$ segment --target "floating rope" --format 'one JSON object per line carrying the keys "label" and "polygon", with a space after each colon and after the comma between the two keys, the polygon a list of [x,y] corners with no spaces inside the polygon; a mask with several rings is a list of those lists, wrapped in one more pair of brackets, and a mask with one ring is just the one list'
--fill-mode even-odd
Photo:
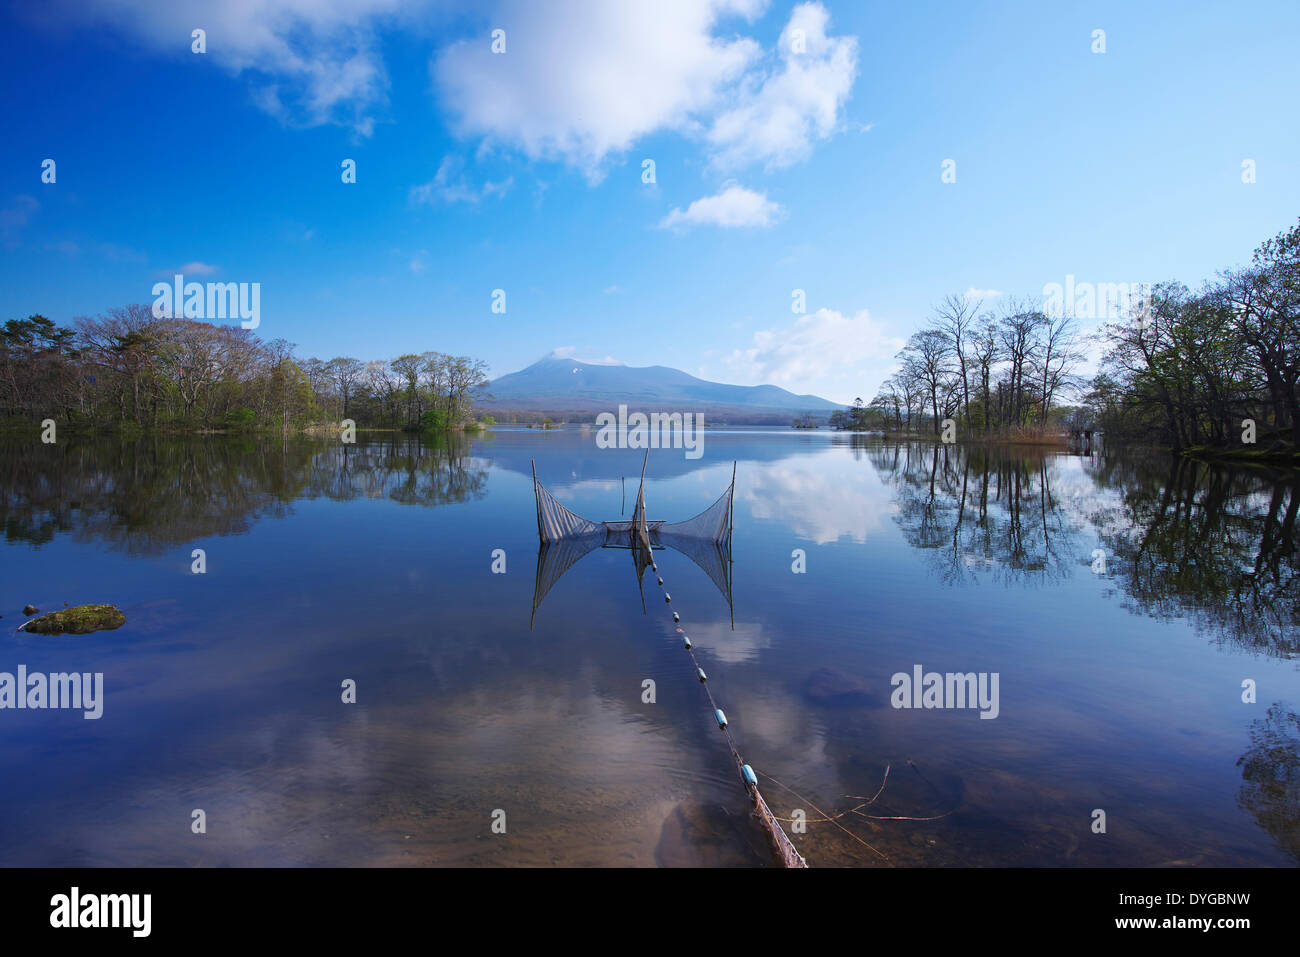
{"label": "floating rope", "polygon": [[[767,838],[774,857],[783,868],[807,868],[807,863],[797,850],[766,803],[758,787],[757,778],[750,766],[745,764],[739,752],[726,716],[712,695],[706,674],[696,658],[693,644],[680,623],[680,614],[674,610],[672,617],[676,631],[683,636],[683,645],[696,669],[698,679],[714,712],[715,721],[726,738],[729,749],[746,790],[750,797],[754,812]],[[662,589],[664,583],[653,557],[644,523],[638,525],[636,532],[640,545],[651,558],[651,566]],[[665,590],[665,603],[671,603],[671,598]]]}

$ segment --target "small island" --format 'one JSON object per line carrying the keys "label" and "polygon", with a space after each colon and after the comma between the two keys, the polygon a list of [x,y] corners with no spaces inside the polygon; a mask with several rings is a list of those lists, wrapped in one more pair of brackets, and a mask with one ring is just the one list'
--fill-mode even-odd
{"label": "small island", "polygon": [[72,634],[79,635],[104,630],[114,630],[126,623],[125,615],[112,604],[86,604],[48,613],[26,622],[18,628],[19,632],[47,635]]}

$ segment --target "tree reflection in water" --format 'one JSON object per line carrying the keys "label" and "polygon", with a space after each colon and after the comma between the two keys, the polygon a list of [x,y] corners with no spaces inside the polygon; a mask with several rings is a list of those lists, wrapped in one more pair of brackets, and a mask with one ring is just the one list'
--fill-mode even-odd
{"label": "tree reflection in water", "polygon": [[[886,444],[869,440],[854,443],[854,454],[866,456],[893,489],[897,520],[908,543],[931,554],[942,578],[952,584],[973,577],[981,567],[1018,584],[1062,578],[1089,565],[1094,541],[1105,550],[1107,571],[1130,611],[1157,619],[1183,618],[1212,640],[1268,657],[1291,659],[1300,651],[1300,568],[1296,548],[1297,515],[1300,511],[1300,475],[1294,471],[1220,467],[1172,455],[1116,451],[1080,458],[1050,452],[920,444]],[[1300,860],[1300,715],[1279,701],[1250,727],[1251,748],[1238,760],[1242,779],[1238,801],[1287,853]],[[1092,489],[1060,491],[1069,473],[1086,478]]]}
{"label": "tree reflection in water", "polygon": [[1238,798],[1239,805],[1251,814],[1284,850],[1300,862],[1300,716],[1278,701],[1270,707],[1264,718],[1254,722],[1250,730],[1252,746],[1237,763],[1242,769],[1242,783]]}
{"label": "tree reflection in water", "polygon": [[[908,543],[931,554],[939,574],[950,583],[972,578],[980,568],[991,569],[995,577],[1021,584],[1062,579],[1089,565],[1096,542],[1105,550],[1107,575],[1120,586],[1131,611],[1161,619],[1184,617],[1215,639],[1273,656],[1290,658],[1300,650],[1300,570],[1295,541],[1300,499],[1300,473],[1253,469],[1227,469],[1171,455],[1110,451],[1105,455],[1078,457],[1051,451],[933,445],[928,443],[888,444],[864,441],[860,448],[892,489],[898,522]],[[1077,487],[1080,474],[1092,485],[1086,495]]]}
{"label": "tree reflection in water", "polygon": [[1134,610],[1159,618],[1186,617],[1215,639],[1274,656],[1291,658],[1300,648],[1300,580],[1295,543],[1297,510],[1300,506],[1300,475],[1293,472],[1218,468],[1178,457],[1133,459],[1111,456],[1095,471],[1097,486],[1120,489],[1119,503],[1092,516],[1108,552],[1117,557],[1126,595]]}
{"label": "tree reflection in water", "polygon": [[464,502],[484,497],[487,481],[487,466],[469,457],[469,439],[456,433],[434,438],[401,434],[363,437],[357,445],[297,436],[282,440],[259,437],[147,437],[136,440],[101,438],[52,446],[6,439],[0,458],[0,517],[6,540],[40,546],[64,534],[82,542],[102,542],[131,554],[154,554],[204,536],[243,534],[259,519],[286,515],[295,500],[322,498],[339,501],[368,497],[427,507]]}
{"label": "tree reflection in water", "polygon": [[990,569],[1000,580],[1021,584],[1065,578],[1077,560],[1070,533],[1072,522],[1053,491],[1057,469],[1047,454],[1017,454],[998,449],[930,444],[875,445],[867,453],[881,477],[891,485],[898,508],[896,519],[909,543],[930,553],[941,578],[950,583],[972,578],[978,569]]}

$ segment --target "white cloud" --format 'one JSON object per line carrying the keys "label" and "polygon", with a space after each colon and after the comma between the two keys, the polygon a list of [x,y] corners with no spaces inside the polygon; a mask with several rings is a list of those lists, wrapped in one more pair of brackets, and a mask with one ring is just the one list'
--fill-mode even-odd
{"label": "white cloud", "polygon": [[[716,164],[730,168],[758,162],[774,168],[796,162],[835,130],[857,70],[857,38],[827,36],[828,15],[819,2],[796,5],[775,50],[765,55],[760,42],[737,31],[763,11],[767,0],[498,0],[478,5],[429,0],[252,0],[216,4],[203,0],[87,0],[54,0],[51,21],[105,23],[157,51],[201,66],[208,63],[247,79],[252,103],[287,123],[298,125],[341,124],[367,137],[386,112],[391,82],[381,54],[381,35],[396,28],[418,34],[436,26],[466,23],[460,38],[433,54],[429,68],[437,96],[458,133],[523,151],[530,158],[560,159],[599,181],[607,157],[624,153],[648,134],[668,130],[702,141]],[[206,54],[192,54],[189,34],[198,26],[206,31]],[[493,54],[490,30],[506,30],[507,53]],[[793,52],[797,30],[804,31],[805,53]]]}
{"label": "white cloud", "polygon": [[1002,296],[1004,292],[994,289],[978,289],[974,287],[969,287],[963,295],[965,299],[969,301],[996,298]]}
{"label": "white cloud", "polygon": [[712,122],[707,138],[714,151],[712,161],[726,170],[760,162],[769,168],[787,167],[808,157],[816,140],[829,138],[839,124],[841,107],[847,100],[857,73],[857,40],[853,37],[829,37],[826,32],[830,13],[819,3],[802,3],[794,9],[778,43],[780,67],[762,79],[748,79],[736,105],[720,113]]}
{"label": "white cloud", "polygon": [[492,196],[504,196],[513,184],[512,176],[497,182],[487,181],[479,188],[469,183],[463,171],[465,163],[458,157],[449,155],[444,157],[433,179],[410,190],[410,198],[412,202],[432,205],[437,198],[450,203],[460,202],[475,203]]}
{"label": "white cloud", "polygon": [[714,225],[727,228],[759,226],[768,226],[775,222],[781,212],[779,205],[761,194],[735,184],[727,184],[718,194],[693,201],[685,211],[675,208],[659,222],[659,228],[680,228],[698,225]]}
{"label": "white cloud", "polygon": [[751,511],[756,518],[780,520],[800,537],[822,545],[845,539],[860,544],[884,528],[886,518],[894,508],[889,491],[879,482],[864,483],[856,463],[849,457],[833,458],[819,454],[782,459],[750,474],[742,497],[750,503]]}
{"label": "white cloud", "polygon": [[[159,52],[209,61],[235,75],[247,75],[253,81],[252,96],[256,105],[287,122],[315,125],[331,122],[349,126],[362,135],[370,135],[376,115],[387,103],[388,77],[378,50],[377,29],[428,7],[429,3],[405,3],[401,0],[263,0],[216,4],[203,0],[98,0],[74,4],[66,0],[61,4],[83,22],[88,16],[128,32]],[[191,53],[191,31],[197,27],[206,30],[206,54]]]}
{"label": "white cloud", "polygon": [[707,654],[719,662],[727,664],[737,664],[757,661],[763,652],[773,646],[772,638],[762,622],[740,622],[734,630],[728,622],[708,622],[696,620],[691,625],[690,633],[694,642],[702,650],[707,649]]}
{"label": "white cloud", "polygon": [[465,135],[482,135],[522,149],[530,158],[558,158],[582,169],[593,179],[601,177],[600,164],[608,154],[626,151],[639,137],[663,128],[689,130],[699,113],[715,108],[724,88],[738,79],[761,51],[752,38],[719,38],[713,32],[719,20],[731,14],[754,15],[760,5],[752,0],[568,0],[541,4],[524,0],[504,0],[493,9],[492,24],[506,30],[506,53],[493,54],[487,31],[449,46],[435,57],[430,68],[442,102],[456,115],[456,127]]}
{"label": "white cloud", "polygon": [[[727,31],[728,19],[755,17],[765,0],[566,0],[541,4],[524,0],[503,0],[495,9],[491,22],[506,30],[507,52],[493,54],[487,33],[455,43],[437,55],[430,68],[441,100],[454,115],[459,133],[481,136],[522,150],[530,158],[560,159],[599,181],[607,157],[627,152],[643,136],[667,129],[704,140],[716,165],[733,169],[755,162],[778,168],[806,158],[814,141],[832,134],[857,72],[857,38],[827,36],[828,13],[818,2],[796,6],[767,69],[759,42]],[[794,52],[795,31],[803,31],[804,52]]]}
{"label": "white cloud", "polygon": [[893,335],[865,309],[849,316],[827,307],[802,316],[787,328],[765,330],[755,333],[750,348],[735,350],[724,360],[731,380],[743,384],[774,384],[798,393],[813,393],[835,401],[847,403],[859,395],[870,401],[872,389],[889,374],[895,355],[905,344],[904,339]]}

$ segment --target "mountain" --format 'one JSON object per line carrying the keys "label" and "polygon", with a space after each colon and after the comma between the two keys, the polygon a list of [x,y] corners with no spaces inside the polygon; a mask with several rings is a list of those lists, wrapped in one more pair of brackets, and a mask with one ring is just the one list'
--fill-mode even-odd
{"label": "mountain", "polygon": [[630,411],[685,411],[705,413],[706,421],[721,419],[736,423],[780,422],[786,424],[794,414],[809,413],[820,419],[843,406],[813,395],[798,395],[773,385],[741,386],[707,381],[665,366],[636,367],[588,363],[549,356],[521,370],[493,380],[486,389],[490,397],[476,401],[476,407],[488,411],[514,411],[557,414],[572,418],[592,418],[598,412],[617,412],[618,404],[627,404]]}

